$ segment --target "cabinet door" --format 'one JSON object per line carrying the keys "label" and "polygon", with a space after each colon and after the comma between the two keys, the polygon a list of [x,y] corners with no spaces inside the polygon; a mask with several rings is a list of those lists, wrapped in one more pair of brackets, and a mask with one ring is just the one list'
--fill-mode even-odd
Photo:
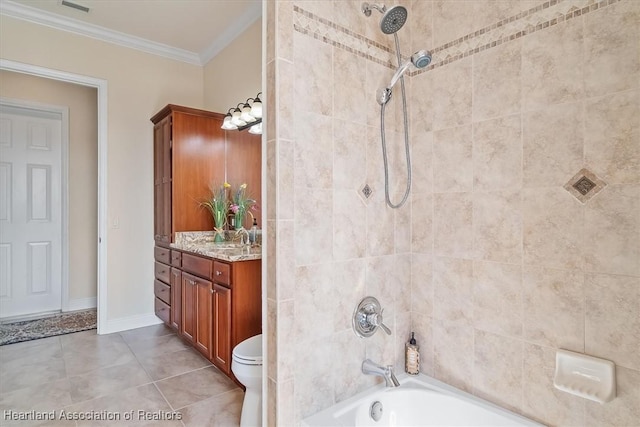
{"label": "cabinet door", "polygon": [[182,317],[182,282],[181,271],[177,268],[171,268],[170,284],[171,290],[171,324],[170,322],[171,327],[178,331],[181,331]]}
{"label": "cabinet door", "polygon": [[231,356],[231,302],[232,290],[217,284],[213,284],[213,336],[212,361],[219,369],[227,374],[230,374]]}
{"label": "cabinet door", "polygon": [[182,336],[188,341],[193,344],[195,340],[196,328],[196,317],[197,285],[198,277],[182,272],[181,276],[182,300],[181,318],[182,322],[180,331]]}
{"label": "cabinet door", "polygon": [[171,210],[171,194],[172,190],[171,185],[172,172],[171,155],[171,117],[168,116],[154,126],[154,237],[156,242],[167,243],[171,243],[171,227],[172,223]]}
{"label": "cabinet door", "polygon": [[211,282],[201,279],[196,283],[197,294],[196,325],[195,346],[206,358],[211,359],[212,324],[212,295],[213,291]]}

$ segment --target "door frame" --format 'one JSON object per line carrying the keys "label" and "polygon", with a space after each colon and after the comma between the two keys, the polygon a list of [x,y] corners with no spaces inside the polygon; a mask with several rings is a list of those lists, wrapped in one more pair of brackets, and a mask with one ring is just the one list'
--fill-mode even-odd
{"label": "door frame", "polygon": [[68,179],[69,167],[69,111],[68,107],[5,97],[0,97],[0,105],[26,110],[35,111],[43,111],[60,115],[61,125],[61,152],[60,167],[61,189],[60,209],[61,219],[61,302],[60,306],[62,312],[68,310],[69,302],[69,230],[68,226],[69,222],[69,183]]}
{"label": "door frame", "polygon": [[98,172],[97,241],[97,334],[107,333],[107,218],[107,106],[107,80],[72,73],[4,59],[0,59],[0,69],[15,72],[61,81],[97,89],[98,136]]}

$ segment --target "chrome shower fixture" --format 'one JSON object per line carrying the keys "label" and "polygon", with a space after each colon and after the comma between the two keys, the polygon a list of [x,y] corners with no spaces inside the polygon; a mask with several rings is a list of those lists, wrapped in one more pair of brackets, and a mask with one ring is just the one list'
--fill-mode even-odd
{"label": "chrome shower fixture", "polygon": [[425,50],[421,50],[416,52],[408,59],[403,62],[398,68],[394,74],[389,84],[386,88],[380,89],[377,99],[380,105],[387,103],[391,99],[392,89],[398,81],[410,67],[412,65],[418,69],[426,68],[431,62],[432,58],[431,53]]}
{"label": "chrome shower fixture", "polygon": [[361,10],[367,17],[371,16],[371,11],[374,9],[383,14],[382,18],[380,22],[380,27],[383,33],[388,34],[394,34],[404,25],[407,19],[408,13],[406,8],[402,6],[394,6],[389,9],[387,9],[385,5],[381,5],[381,6],[364,2],[366,3],[362,3]]}

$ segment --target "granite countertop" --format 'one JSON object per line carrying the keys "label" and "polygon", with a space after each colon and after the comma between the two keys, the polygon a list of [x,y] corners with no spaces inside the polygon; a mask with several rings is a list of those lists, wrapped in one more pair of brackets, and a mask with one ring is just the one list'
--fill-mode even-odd
{"label": "granite countertop", "polygon": [[205,231],[207,232],[175,232],[175,242],[170,245],[172,248],[230,262],[253,260],[261,259],[262,249],[260,245],[242,245],[236,242],[230,241],[226,241],[222,243],[215,243],[213,240],[213,232]]}

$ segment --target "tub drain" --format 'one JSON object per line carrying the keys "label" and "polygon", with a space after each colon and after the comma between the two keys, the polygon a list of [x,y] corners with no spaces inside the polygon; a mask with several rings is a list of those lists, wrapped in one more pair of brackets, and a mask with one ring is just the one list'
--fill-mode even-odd
{"label": "tub drain", "polygon": [[381,402],[377,401],[376,401],[371,405],[370,410],[370,418],[377,422],[381,419],[383,412],[383,406]]}

